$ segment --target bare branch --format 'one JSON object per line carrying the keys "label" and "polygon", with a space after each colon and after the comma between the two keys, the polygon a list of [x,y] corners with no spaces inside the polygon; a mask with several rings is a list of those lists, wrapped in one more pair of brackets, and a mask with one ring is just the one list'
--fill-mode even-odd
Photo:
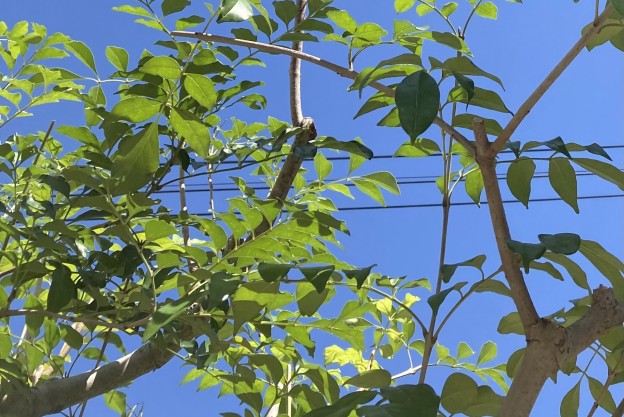
{"label": "bare branch", "polygon": [[487,136],[483,119],[473,118],[473,126],[477,147],[477,156],[476,160],[481,170],[493,228],[502,265],[505,276],[510,286],[513,299],[519,314],[525,333],[529,334],[530,329],[539,319],[538,315],[519,267],[517,256],[507,247],[506,240],[511,238],[496,172],[496,161],[491,155],[489,142]]}
{"label": "bare branch", "polygon": [[[292,124],[294,126],[299,126],[303,120],[303,114],[301,100],[301,62],[300,57],[292,56],[291,59],[289,74],[290,92],[290,105]],[[299,12],[295,18],[295,29],[305,18],[305,13],[307,4],[307,0],[297,0],[297,7]],[[294,41],[292,45],[292,49],[298,52],[302,52],[303,48],[303,41]]]}
{"label": "bare branch", "polygon": [[501,151],[505,146],[507,142],[523,120],[541,98],[550,88],[553,84],[563,72],[586,46],[590,39],[598,33],[613,10],[612,4],[608,3],[601,15],[593,23],[592,27],[585,33],[581,37],[546,77],[542,82],[520,107],[516,113],[508,123],[496,140],[492,144],[490,151],[490,157],[493,157]]}
{"label": "bare branch", "polygon": [[[208,42],[213,42],[246,47],[259,50],[268,53],[299,57],[302,61],[306,61],[330,70],[342,77],[350,79],[355,79],[359,73],[315,56],[294,50],[290,48],[274,45],[215,35],[205,33],[181,31],[173,31],[172,36],[199,39]],[[441,128],[474,155],[474,144],[463,135],[439,117],[435,118],[434,123]],[[368,85],[375,89],[388,95],[394,97],[394,89],[378,82],[373,82]]]}

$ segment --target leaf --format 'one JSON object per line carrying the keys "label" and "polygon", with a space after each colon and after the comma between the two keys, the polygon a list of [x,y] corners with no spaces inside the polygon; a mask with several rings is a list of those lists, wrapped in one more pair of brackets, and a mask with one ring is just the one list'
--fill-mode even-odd
{"label": "leaf", "polygon": [[455,272],[458,267],[463,266],[468,266],[473,267],[477,269],[482,272],[482,267],[486,259],[486,255],[479,255],[472,258],[462,262],[451,264],[444,264],[441,269],[442,277],[443,282],[448,283],[451,279]]}
{"label": "leaf", "polygon": [[478,15],[482,17],[496,20],[498,10],[496,5],[493,2],[487,1],[482,3],[481,3],[476,7],[475,12]]}
{"label": "leaf", "polygon": [[474,81],[462,74],[456,72],[452,72],[452,74],[456,80],[459,85],[466,91],[467,95],[467,104],[469,104],[471,99],[475,96],[474,87]]}
{"label": "leaf", "polygon": [[58,312],[72,300],[77,294],[77,288],[71,277],[71,273],[69,269],[63,265],[59,267],[56,267],[51,276],[51,283],[48,295],[47,304],[47,309],[53,312]]}
{"label": "leaf", "polygon": [[528,208],[531,191],[531,183],[535,170],[536,166],[533,160],[528,158],[521,158],[512,162],[509,167],[506,179],[508,186],[513,195]]}
{"label": "leaf", "polygon": [[206,158],[210,153],[211,139],[208,129],[197,116],[186,110],[175,107],[173,107],[170,113],[169,120],[173,129],[183,137],[192,149],[194,151],[203,158]]}
{"label": "leaf", "polygon": [[552,252],[560,254],[569,255],[576,253],[580,246],[581,240],[579,235],[571,233],[561,233],[559,234],[539,234],[538,237],[540,241],[546,248]]}
{"label": "leaf", "polygon": [[459,86],[449,92],[447,100],[450,102],[459,102],[500,112],[512,113],[505,105],[503,101],[497,93],[493,91],[476,87],[474,89],[474,96],[470,97],[469,93],[463,87]]}
{"label": "leaf", "polygon": [[362,388],[372,389],[373,388],[384,388],[389,387],[392,381],[391,376],[389,372],[383,369],[373,369],[368,371],[365,371],[356,376],[352,377],[348,379],[343,383],[346,385],[350,385]]}
{"label": "leaf", "polygon": [[439,146],[435,141],[429,139],[423,138],[418,138],[416,139],[410,139],[401,145],[394,154],[393,156],[414,157],[421,157],[433,155],[442,153]]}
{"label": "leaf", "polygon": [[431,308],[434,315],[438,312],[440,306],[448,295],[455,289],[452,287],[441,291],[429,297],[427,301]]}
{"label": "leaf", "polygon": [[459,373],[452,373],[446,380],[443,387],[441,395],[441,406],[447,411],[452,414],[463,414],[474,401],[478,394],[476,382],[467,375]]}
{"label": "leaf", "polygon": [[497,346],[494,342],[488,341],[482,347],[478,357],[477,364],[478,365],[489,362],[494,359],[497,355]]}
{"label": "leaf", "polygon": [[343,270],[343,272],[348,279],[355,279],[357,283],[357,289],[360,289],[365,281],[371,273],[372,268],[376,266],[376,263],[368,267],[349,270]]}
{"label": "leaf", "polygon": [[331,265],[326,266],[302,268],[300,269],[305,278],[315,287],[318,293],[323,292],[328,281],[335,269],[335,266]]}
{"label": "leaf", "polygon": [[465,180],[465,188],[467,193],[472,200],[475,204],[480,205],[480,200],[482,191],[484,187],[484,184],[481,172],[482,171],[478,168],[471,171],[466,175]]}
{"label": "leaf", "polygon": [[157,101],[143,97],[130,97],[121,101],[114,106],[110,114],[119,120],[126,120],[135,123],[146,121],[154,116],[160,111],[162,104]]}
{"label": "leaf", "polygon": [[572,161],[583,168],[614,184],[624,191],[624,172],[611,164],[592,159],[584,158],[574,158]]}
{"label": "leaf", "polygon": [[401,126],[408,135],[414,140],[432,124],[437,114],[440,103],[440,94],[438,86],[435,80],[426,72],[422,70],[414,73],[403,79],[396,89],[395,101],[398,109]]}
{"label": "leaf", "polygon": [[545,272],[553,277],[558,280],[563,281],[563,277],[561,274],[551,263],[547,262],[532,261],[530,265],[531,269],[539,270]]}
{"label": "leaf", "polygon": [[267,282],[272,282],[279,281],[286,277],[293,265],[287,264],[279,264],[262,262],[258,264],[258,272],[263,280]]}
{"label": "leaf", "polygon": [[624,270],[624,264],[619,259],[602,247],[599,243],[588,240],[582,240],[581,245],[579,249],[580,253],[588,259],[596,269],[608,279],[613,287],[615,293],[616,299],[620,302],[624,301],[624,277],[621,275]]}
{"label": "leaf", "polygon": [[624,0],[609,0],[609,3],[611,3],[620,16],[624,16]]}
{"label": "leaf", "polygon": [[253,16],[252,3],[250,0],[224,0],[217,20],[219,23],[224,22],[239,22],[247,20]]}
{"label": "leaf", "polygon": [[611,414],[615,413],[616,409],[616,405],[614,400],[608,388],[604,386],[601,382],[594,378],[588,375],[587,378],[591,394],[596,403],[608,413]]}
{"label": "leaf", "polygon": [[151,338],[163,327],[185,312],[191,305],[199,299],[202,293],[196,292],[160,306],[147,323],[142,339],[144,343]]}
{"label": "leaf", "polygon": [[558,264],[564,267],[568,273],[575,283],[575,284],[584,289],[590,290],[589,285],[587,281],[587,276],[580,266],[565,256],[557,253],[548,252],[544,254],[544,257],[550,261]]}
{"label": "leaf", "polygon": [[162,220],[158,220],[154,219],[147,222],[144,227],[146,236],[146,242],[152,242],[158,239],[171,236],[172,235],[178,235],[178,232],[174,226],[167,222]]}
{"label": "leaf", "polygon": [[519,315],[516,311],[508,314],[501,319],[497,328],[497,331],[501,334],[516,334],[523,335],[524,333],[523,327]]}
{"label": "leaf", "polygon": [[75,56],[83,63],[89,67],[93,72],[97,74],[94,58],[92,53],[88,46],[82,42],[78,41],[71,41],[64,44],[65,48],[71,52]]}
{"label": "leaf", "polygon": [[347,394],[336,401],[331,405],[318,408],[304,415],[304,417],[348,417],[352,411],[356,409],[358,405],[370,402],[377,394],[373,391],[368,391],[364,390],[362,391],[358,391]]}
{"label": "leaf", "polygon": [[313,285],[307,282],[302,282],[297,285],[296,294],[297,305],[301,314],[308,317],[314,315],[320,306],[327,300],[329,293],[329,289],[325,288],[322,293],[318,293]]}
{"label": "leaf", "polygon": [[151,58],[140,67],[141,72],[162,77],[166,79],[177,79],[181,76],[182,72],[180,65],[176,60],[168,56],[156,56]]}
{"label": "leaf", "polygon": [[564,201],[573,208],[576,213],[579,213],[577,197],[577,183],[576,174],[569,161],[567,158],[551,158],[549,164],[549,180],[553,188],[562,199]]}
{"label": "leaf", "polygon": [[158,123],[154,122],[137,134],[122,141],[113,161],[112,176],[120,182],[120,186],[116,190],[117,193],[126,193],[131,191],[135,191],[140,187],[147,183],[151,175],[158,169],[159,159]]}
{"label": "leaf", "polygon": [[124,415],[126,411],[126,394],[122,392],[116,390],[112,390],[104,393],[104,399],[107,406],[120,415]]}
{"label": "leaf", "polygon": [[112,46],[108,46],[105,51],[105,54],[109,62],[116,68],[121,71],[127,71],[127,69],[129,58],[128,53],[125,49],[118,47]]}
{"label": "leaf", "polygon": [[202,106],[211,111],[217,100],[217,94],[215,90],[214,84],[211,79],[203,75],[197,74],[186,74],[183,84],[188,93]]}
{"label": "leaf", "polygon": [[190,0],[164,0],[161,5],[161,9],[164,17],[166,16],[183,10],[191,4]]}
{"label": "leaf", "polygon": [[560,413],[561,417],[577,417],[578,415],[579,404],[580,394],[580,380],[569,390],[563,398],[561,404],[560,409]]}
{"label": "leaf", "polygon": [[398,14],[399,13],[405,12],[409,10],[414,6],[415,2],[415,0],[395,0],[394,5],[395,10]]}
{"label": "leaf", "polygon": [[548,141],[542,142],[541,144],[546,146],[556,152],[562,153],[564,155],[569,158],[571,158],[571,156],[568,150],[566,145],[561,137],[557,137],[553,139]]}
{"label": "leaf", "polygon": [[340,28],[350,33],[350,34],[354,34],[358,28],[357,22],[353,18],[347,11],[343,10],[331,10],[327,12],[327,17],[333,22]]}
{"label": "leaf", "polygon": [[295,3],[290,0],[285,0],[281,1],[274,1],[273,4],[277,17],[284,22],[285,26],[286,25],[295,19],[299,12],[297,7]]}
{"label": "leaf", "polygon": [[500,78],[483,70],[474,64],[468,57],[464,56],[448,58],[443,64],[443,68],[447,69],[450,73],[457,73],[465,75],[482,76],[487,78],[497,83],[503,88],[503,84]]}
{"label": "leaf", "polygon": [[542,257],[546,250],[545,246],[541,244],[534,244],[524,243],[509,239],[506,239],[506,243],[508,247],[511,251],[520,255],[522,259],[522,262],[524,267],[525,273],[529,273],[529,269],[531,261],[538,259]]}
{"label": "leaf", "polygon": [[500,124],[495,120],[486,118],[472,114],[468,113],[465,113],[457,115],[453,118],[452,125],[455,127],[465,128],[468,129],[472,129],[472,122],[475,117],[477,117],[483,120],[485,125],[486,133],[490,135],[498,136],[503,130]]}

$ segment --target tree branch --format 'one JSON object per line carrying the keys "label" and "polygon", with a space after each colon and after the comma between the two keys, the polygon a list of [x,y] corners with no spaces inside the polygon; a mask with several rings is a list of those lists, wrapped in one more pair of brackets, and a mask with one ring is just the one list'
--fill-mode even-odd
{"label": "tree branch", "polygon": [[158,369],[168,362],[179,348],[178,343],[173,343],[163,346],[152,340],[135,351],[115,361],[102,366],[91,371],[67,378],[49,380],[33,388],[10,390],[0,393],[0,415],[4,417],[38,417],[59,412],[72,405],[80,403],[116,388],[127,384],[147,373]]}
{"label": "tree branch", "polygon": [[530,96],[528,97],[505,127],[496,140],[492,143],[489,156],[493,158],[504,148],[511,136],[536,104],[571,63],[586,46],[590,39],[598,33],[613,10],[612,4],[608,3],[601,15],[593,23],[589,30],[581,36],[568,52],[546,77]]}
{"label": "tree branch", "polygon": [[[273,54],[280,54],[298,58],[330,70],[342,77],[355,80],[359,73],[315,56],[294,50],[290,48],[263,43],[197,32],[177,31],[173,31],[172,36],[193,38],[202,40],[208,42],[213,42],[246,47]],[[435,118],[434,123],[441,128],[469,151],[474,156],[474,144],[463,135],[439,117]],[[373,82],[368,85],[389,96],[394,97],[395,93],[394,89],[378,82]]]}
{"label": "tree branch", "polygon": [[476,160],[481,170],[493,228],[504,274],[510,286],[512,296],[520,317],[525,333],[529,336],[531,327],[540,319],[538,315],[519,267],[518,258],[507,246],[506,241],[511,238],[496,172],[496,162],[490,151],[490,144],[487,138],[484,121],[479,118],[473,118],[473,126],[477,147]]}

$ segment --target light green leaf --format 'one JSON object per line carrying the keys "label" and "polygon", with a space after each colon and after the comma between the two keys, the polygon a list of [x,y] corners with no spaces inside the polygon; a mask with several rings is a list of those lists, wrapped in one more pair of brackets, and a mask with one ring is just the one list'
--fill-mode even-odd
{"label": "light green leaf", "polygon": [[154,219],[147,222],[144,227],[147,241],[150,242],[165,237],[178,234],[178,232],[174,226],[167,222],[162,220],[158,220]]}
{"label": "light green leaf", "polygon": [[576,213],[579,213],[577,197],[577,181],[576,174],[568,159],[558,157],[560,158],[551,158],[549,164],[549,180],[553,188],[562,199],[564,201],[573,208]]}
{"label": "light green leaf", "polygon": [[151,118],[160,111],[162,104],[158,101],[143,97],[130,97],[123,100],[116,104],[111,111],[111,115],[120,120],[126,120],[135,123],[143,122]]}
{"label": "light green leaf", "polygon": [[502,318],[498,325],[497,330],[500,334],[518,334],[520,335],[524,334],[523,326],[522,325],[519,314],[516,312],[512,312]]}
{"label": "light green leaf", "polygon": [[159,76],[166,79],[177,79],[182,75],[180,64],[174,59],[168,56],[156,56],[149,59],[140,69],[140,71],[149,74]]}
{"label": "light green leaf", "polygon": [[397,13],[401,13],[405,12],[409,10],[414,6],[415,2],[415,0],[395,0],[394,5],[395,10]]}
{"label": "light green leaf", "polygon": [[93,72],[97,74],[94,58],[92,53],[88,46],[82,42],[78,41],[70,41],[65,44],[65,48],[74,55],[82,62],[90,68]]}
{"label": "light green leaf", "polygon": [[599,243],[588,240],[582,240],[579,250],[592,264],[594,267],[608,279],[613,287],[617,300],[621,302],[624,301],[624,278],[621,273],[624,272],[624,263],[605,249]]}
{"label": "light green leaf", "polygon": [[184,81],[184,87],[188,92],[197,102],[208,110],[211,110],[214,106],[217,100],[217,94],[215,90],[214,84],[211,79],[203,75],[197,74],[186,74]]}
{"label": "light green leaf", "polygon": [[208,156],[210,152],[210,147],[211,141],[210,134],[206,125],[201,122],[197,117],[188,111],[175,107],[171,109],[169,120],[173,129],[179,133],[186,141],[192,149],[194,151],[200,156],[204,158]]}
{"label": "light green leaf", "polygon": [[121,71],[127,71],[127,69],[129,58],[128,53],[125,49],[118,47],[112,46],[108,46],[105,51],[106,56],[109,62],[116,68]]}
{"label": "light green leaf", "polygon": [[543,256],[550,261],[558,264],[564,267],[570,276],[576,284],[580,287],[584,289],[591,290],[587,281],[587,276],[580,266],[566,256],[558,253],[546,252]]}
{"label": "light green leaf", "polygon": [[596,160],[585,158],[574,158],[572,161],[583,168],[614,184],[624,191],[624,172],[611,164]]}
{"label": "light green leaf", "polygon": [[561,417],[577,417],[578,415],[579,404],[580,396],[580,380],[572,388],[563,398],[561,404],[560,409],[560,413]]}
{"label": "light green leaf", "polygon": [[217,20],[219,23],[224,22],[239,22],[247,20],[253,16],[252,2],[249,0],[223,0],[222,5],[219,16]]}
{"label": "light green leaf", "polygon": [[121,182],[115,192],[120,193],[135,191],[149,181],[150,176],[158,169],[159,159],[158,123],[154,122],[137,134],[122,141],[113,161],[112,176]]}
{"label": "light green leaf", "polygon": [[333,22],[340,28],[348,32],[351,34],[355,33],[358,27],[357,23],[346,10],[332,10],[327,12],[327,17]]}
{"label": "light green leaf", "polygon": [[480,200],[482,191],[484,187],[484,184],[480,169],[474,169],[467,174],[465,178],[465,188],[467,193],[472,200],[475,204],[480,205]]}
{"label": "light green leaf", "polygon": [[104,394],[104,399],[107,406],[117,413],[121,415],[125,415],[126,411],[126,395],[122,392],[115,390],[111,390]]}
{"label": "light green leaf", "polygon": [[415,139],[410,139],[399,147],[393,156],[414,157],[421,157],[433,155],[442,153],[439,146],[435,141],[429,139],[423,138],[419,138]]}
{"label": "light green leaf", "polygon": [[490,1],[480,3],[476,8],[474,12],[478,15],[482,17],[492,19],[496,19],[498,10],[496,5]]}

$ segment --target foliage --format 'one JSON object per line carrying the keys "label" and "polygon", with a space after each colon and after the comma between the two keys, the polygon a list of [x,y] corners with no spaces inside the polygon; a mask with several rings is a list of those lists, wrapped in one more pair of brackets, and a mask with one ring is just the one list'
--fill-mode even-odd
{"label": "foliage", "polygon": [[[238,77],[242,66],[265,65],[258,54],[221,43],[189,40],[175,33],[190,28],[203,33],[227,24],[236,39],[283,46],[295,41],[339,43],[353,68],[361,51],[393,45],[394,56],[354,73],[351,88],[362,95],[371,87],[379,89],[365,100],[356,117],[385,108],[378,125],[403,128],[409,137],[395,155],[418,158],[441,153],[446,165],[437,183],[446,203],[459,185],[479,205],[486,184],[471,141],[463,141],[443,126],[446,117],[454,131],[472,129],[475,118],[483,120],[486,133],[496,137],[503,132],[501,117],[511,113],[499,94],[503,81],[476,65],[464,35],[473,18],[497,19],[497,6],[490,1],[472,0],[465,4],[407,0],[393,2],[398,16],[390,33],[374,22],[357,22],[348,11],[334,7],[332,0],[309,0],[307,17],[297,24],[298,9],[295,1],[226,0],[208,3],[203,17],[192,13],[190,0],[140,1],[114,9],[136,16],[136,23],[158,30],[158,41],[134,62],[124,47],[108,46],[104,54],[115,72],[106,78],[88,45],[34,23],[20,22],[10,28],[0,22],[0,54],[4,63],[1,87],[0,126],[5,132],[17,118],[30,116],[37,106],[68,101],[80,103],[85,119],[78,125],[51,126],[47,132],[9,135],[1,144],[0,241],[0,387],[4,392],[27,390],[73,374],[73,364],[80,357],[95,367],[113,360],[109,345],[124,353],[129,339],[175,347],[181,359],[193,366],[183,382],[197,381],[200,390],[218,386],[221,394],[235,395],[242,403],[238,415],[259,416],[271,409],[288,416],[376,416],[497,415],[524,353],[520,351],[501,364],[494,342],[486,342],[477,353],[463,341],[452,351],[440,342],[446,323],[468,298],[482,292],[515,297],[498,269],[484,272],[485,254],[452,264],[442,258],[436,280],[389,277],[374,271],[375,265],[351,265],[339,260],[332,249],[349,233],[331,196],[353,197],[353,188],[384,206],[384,192],[399,194],[398,182],[386,171],[354,176],[353,172],[374,154],[358,139],[345,142],[323,135],[306,144],[287,142],[311,130],[271,117],[264,121],[234,117],[231,109],[264,109],[268,103],[262,92],[262,81]],[[542,142],[506,142],[515,159],[506,161],[507,184],[514,197],[528,207],[537,164],[547,165],[549,182],[558,196],[578,213],[576,165],[624,189],[624,175],[600,144],[581,145],[558,138]],[[618,300],[624,300],[624,264],[599,244],[571,233],[537,236],[538,244],[505,240],[527,274],[532,268],[571,281],[589,294],[550,317],[566,328],[592,305],[586,273],[576,261],[583,257],[608,279]],[[624,380],[622,326],[602,334],[594,349],[609,371],[603,383],[573,364],[564,370],[586,379],[596,404],[611,414],[617,407],[610,387]],[[228,200],[228,209],[202,215],[186,211],[184,181],[194,177],[218,178],[229,175],[240,194]],[[254,175],[273,188],[289,155],[311,160],[293,176],[292,193],[279,199],[264,198],[247,182]],[[603,31],[587,44],[588,50],[607,42],[623,50],[624,20],[615,11]],[[419,16],[434,15],[446,25],[446,32],[416,26],[399,14],[415,10]],[[422,362],[395,376],[385,369],[386,361],[404,352]],[[327,149],[349,154],[349,168],[342,179],[327,179],[334,170]],[[104,395],[108,405],[121,415],[133,415],[120,386]],[[428,366],[452,367],[441,388],[426,384]],[[500,319],[500,333],[524,333],[517,311]],[[562,416],[577,415],[579,383],[561,401]],[[332,335],[336,343],[323,345],[323,365],[313,361],[320,333]],[[156,194],[172,184],[179,188],[180,208]],[[443,128],[438,141],[421,136],[434,122]],[[533,158],[529,151],[539,147],[553,150],[547,159]],[[400,384],[400,377],[419,373],[419,384]],[[396,97],[375,87],[381,83],[396,86]],[[470,268],[480,278],[466,279],[455,272]],[[624,11],[621,1],[611,1],[620,14]],[[451,21],[459,15],[465,21],[458,27]],[[427,308],[412,308],[423,297]],[[17,317],[25,317],[23,334]],[[339,308],[331,299],[346,299]]]}

